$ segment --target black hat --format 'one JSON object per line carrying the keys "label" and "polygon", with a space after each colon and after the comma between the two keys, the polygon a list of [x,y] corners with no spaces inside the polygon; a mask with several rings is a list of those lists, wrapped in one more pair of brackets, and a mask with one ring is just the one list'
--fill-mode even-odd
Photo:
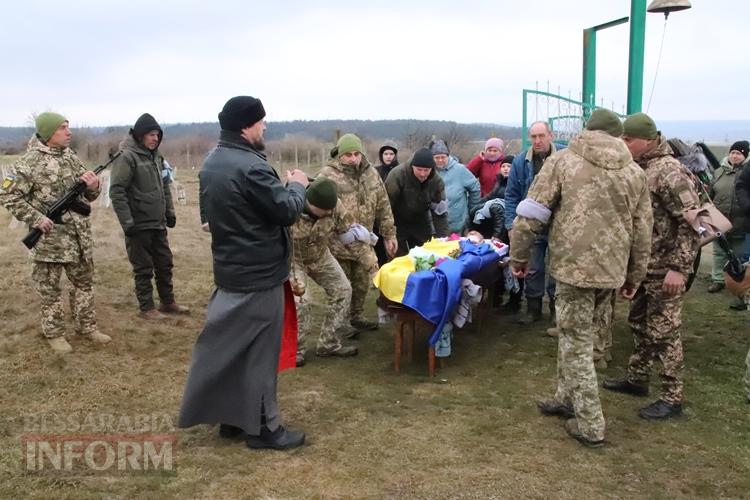
{"label": "black hat", "polygon": [[428,168],[435,168],[436,165],[433,157],[433,153],[427,148],[423,147],[415,152],[412,158],[411,164],[413,167]]}
{"label": "black hat", "polygon": [[220,125],[223,130],[234,131],[238,132],[243,129],[251,126],[263,119],[266,115],[262,102],[258,99],[250,96],[236,96],[227,101],[218,116]]}
{"label": "black hat", "polygon": [[141,142],[146,134],[155,130],[159,132],[159,141],[161,142],[163,136],[163,132],[160,126],[153,116],[148,113],[143,113],[136,121],[133,127],[130,131],[131,135],[139,142]]}
{"label": "black hat", "polygon": [[502,159],[501,164],[509,163],[512,164],[514,160],[514,155],[507,155]]}
{"label": "black hat", "polygon": [[737,151],[743,154],[746,159],[748,158],[748,154],[750,150],[750,143],[745,140],[742,140],[734,142],[728,151]]}

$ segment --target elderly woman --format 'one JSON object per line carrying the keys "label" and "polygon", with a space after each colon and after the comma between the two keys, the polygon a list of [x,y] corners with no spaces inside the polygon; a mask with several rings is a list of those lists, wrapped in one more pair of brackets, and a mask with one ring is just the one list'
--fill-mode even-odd
{"label": "elderly woman", "polygon": [[451,156],[447,141],[438,139],[431,142],[429,146],[433,155],[438,175],[443,179],[448,205],[448,226],[451,233],[461,234],[467,223],[470,210],[479,203],[480,195],[480,188],[479,181],[468,171],[466,167]]}
{"label": "elderly woman", "polygon": [[[750,221],[750,215],[747,211],[742,209],[737,190],[737,186],[740,173],[747,162],[750,145],[747,141],[736,141],[730,148],[729,154],[721,162],[720,168],[716,170],[711,189],[711,196],[715,205],[732,223],[733,228],[726,236],[737,256],[742,256],[744,252],[744,243],[747,226]],[[727,254],[714,241],[713,248],[712,284],[707,288],[710,293],[716,293],[724,288],[723,268],[728,258]],[[744,304],[737,303],[730,306],[734,308],[745,309]]]}
{"label": "elderly woman", "polygon": [[491,138],[485,142],[484,150],[469,162],[466,167],[473,175],[479,179],[481,191],[481,196],[485,196],[492,190],[495,185],[497,176],[503,163],[504,156],[503,151],[504,142],[498,138]]}

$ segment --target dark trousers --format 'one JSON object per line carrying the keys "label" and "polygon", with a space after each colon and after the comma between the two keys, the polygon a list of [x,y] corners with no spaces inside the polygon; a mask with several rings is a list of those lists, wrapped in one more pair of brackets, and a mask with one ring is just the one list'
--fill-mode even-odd
{"label": "dark trousers", "polygon": [[138,231],[131,235],[126,235],[125,240],[128,257],[133,269],[136,296],[138,300],[141,311],[147,311],[154,308],[152,277],[155,277],[157,291],[162,304],[174,303],[172,278],[173,258],[168,242],[166,229],[155,229]]}

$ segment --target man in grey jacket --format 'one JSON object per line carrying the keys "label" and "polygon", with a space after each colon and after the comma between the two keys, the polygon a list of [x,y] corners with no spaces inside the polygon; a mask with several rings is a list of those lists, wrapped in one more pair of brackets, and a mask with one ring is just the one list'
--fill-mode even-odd
{"label": "man in grey jacket", "polygon": [[[127,254],[133,269],[135,289],[140,311],[139,316],[148,320],[162,320],[166,318],[165,314],[188,314],[190,309],[175,303],[172,278],[173,258],[167,238],[167,228],[175,228],[176,218],[171,193],[171,177],[165,161],[158,149],[163,137],[163,131],[155,119],[149,113],[143,113],[120,145],[122,153],[112,165],[110,196],[114,209],[124,233]],[[152,280],[154,276],[161,305],[157,311],[154,304]]]}

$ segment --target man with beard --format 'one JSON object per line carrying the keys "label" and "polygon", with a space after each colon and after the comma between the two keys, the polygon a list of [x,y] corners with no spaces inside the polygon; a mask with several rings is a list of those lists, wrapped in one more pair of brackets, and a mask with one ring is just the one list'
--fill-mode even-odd
{"label": "man with beard", "polygon": [[303,432],[286,429],[282,424],[277,405],[277,379],[284,309],[284,283],[288,280],[291,248],[289,228],[299,217],[303,209],[307,176],[299,170],[289,171],[285,187],[264,156],[265,111],[260,100],[249,96],[239,96],[230,99],[219,114],[221,133],[218,145],[206,157],[199,176],[203,207],[212,238],[213,271],[216,288],[209,302],[205,325],[196,342],[179,418],[179,427],[220,423],[220,436],[227,438],[244,437],[249,448],[287,449],[301,446],[306,438]]}
{"label": "man with beard", "polygon": [[[171,191],[171,178],[168,166],[158,150],[163,138],[163,131],[151,114],[144,113],[137,120],[120,146],[122,153],[112,165],[110,196],[113,207],[124,233],[127,254],[133,269],[135,289],[140,311],[139,316],[149,320],[161,320],[166,318],[165,314],[189,314],[189,309],[175,302],[172,278],[173,258],[167,238],[167,228],[175,228],[176,218]],[[161,305],[157,311],[154,304],[152,280],[154,276]]]}

